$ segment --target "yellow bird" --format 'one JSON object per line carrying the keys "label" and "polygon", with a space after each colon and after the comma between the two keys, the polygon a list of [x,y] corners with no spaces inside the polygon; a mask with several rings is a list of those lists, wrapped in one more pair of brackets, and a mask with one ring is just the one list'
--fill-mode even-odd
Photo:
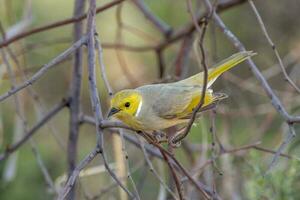
{"label": "yellow bird", "polygon": [[[154,131],[163,130],[170,127],[187,123],[194,109],[200,102],[203,84],[203,79],[204,73],[202,72],[188,78],[174,83],[154,84],[142,86],[135,89],[128,89],[117,92],[111,100],[111,108],[108,117],[115,117],[135,130],[144,131]],[[210,69],[208,71],[208,77],[207,88],[205,95],[203,108],[207,107],[227,97],[227,95],[218,93],[213,93],[213,91],[210,87],[220,75],[255,54],[251,51],[243,51],[235,54],[219,63]]]}

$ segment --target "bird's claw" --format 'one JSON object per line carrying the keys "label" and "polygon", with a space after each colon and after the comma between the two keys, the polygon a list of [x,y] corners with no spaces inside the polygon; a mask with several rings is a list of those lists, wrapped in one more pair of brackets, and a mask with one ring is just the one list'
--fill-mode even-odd
{"label": "bird's claw", "polygon": [[180,147],[181,145],[181,140],[178,140],[178,135],[173,136],[175,137],[170,138],[169,143],[171,146],[171,147],[176,148]]}
{"label": "bird's claw", "polygon": [[157,143],[161,143],[166,141],[165,137],[167,136],[162,132],[160,132],[154,131],[153,134],[154,138]]}

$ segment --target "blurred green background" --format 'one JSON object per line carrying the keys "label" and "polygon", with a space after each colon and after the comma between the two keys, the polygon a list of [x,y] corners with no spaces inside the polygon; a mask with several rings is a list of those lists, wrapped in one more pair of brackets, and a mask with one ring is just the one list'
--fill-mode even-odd
{"label": "blurred green background", "polygon": [[[225,74],[214,85],[214,90],[227,93],[230,97],[223,101],[217,110],[217,134],[223,146],[229,149],[261,141],[259,146],[274,150],[279,146],[287,132],[287,128],[245,63]],[[222,177],[216,173],[217,192],[225,199],[299,199],[300,177],[300,165],[298,160],[281,158],[275,167],[267,177],[262,177],[273,156],[265,152],[250,149],[233,154],[223,156],[217,159],[217,165],[223,173]],[[222,12],[221,16],[228,27],[241,40],[248,50],[253,50],[259,54],[253,58],[291,115],[300,112],[300,95],[285,82],[274,53],[263,34],[249,4],[245,3]],[[280,1],[282,0],[262,1],[254,1],[271,36],[286,66],[287,71],[296,84],[300,85],[300,22],[299,17],[300,1],[296,0]],[[0,199],[52,199],[56,196],[47,185],[28,142],[13,156],[0,163]],[[18,55],[18,60],[26,69],[28,77],[72,44],[72,25],[68,25],[33,35],[11,45],[12,50]],[[159,81],[157,63],[154,51],[134,52],[122,51],[131,78],[126,77],[117,58],[115,49],[104,48],[104,59],[110,83],[115,91]],[[54,181],[65,173],[67,168],[66,147],[68,137],[69,111],[65,109],[52,119],[50,125],[42,127],[34,137],[34,141],[45,164]],[[72,59],[68,59],[51,70],[32,86],[38,94],[46,112],[67,94],[72,74]],[[130,1],[124,1],[122,11],[123,22],[143,32],[143,37],[131,31],[123,30],[122,43],[134,46],[155,45],[164,38]],[[72,16],[74,1],[68,0],[32,0],[32,21],[29,28],[36,27]],[[145,166],[142,152],[131,144],[126,142],[132,176],[141,188],[141,199],[157,199],[160,184]],[[176,30],[192,20],[188,14],[185,1],[161,0],[145,0],[151,11]],[[2,153],[6,146],[14,142],[14,137],[20,138],[20,127],[12,96],[0,104],[0,149]],[[211,156],[210,116],[206,113],[186,139],[188,145],[198,150],[191,156],[201,163]],[[205,46],[209,66],[233,54],[235,50],[232,45],[213,23],[210,23],[205,37]],[[118,26],[116,22],[116,6],[97,15],[97,30],[103,44],[114,43]],[[0,0],[0,19],[5,31],[21,20],[24,8],[29,1]],[[78,199],[85,199],[96,194],[113,182],[107,173],[102,173],[82,178],[78,187]],[[84,124],[80,132],[78,148],[80,161],[95,145],[95,128]],[[30,128],[42,116],[35,108],[34,102],[24,91],[20,95]],[[181,42],[176,42],[164,52],[166,68],[164,77],[174,77],[174,64]],[[87,80],[87,62],[84,58],[84,66],[82,92],[82,109],[84,113],[92,115]],[[99,93],[100,91],[103,111],[107,111],[109,99],[97,66]],[[0,90],[2,94],[11,88],[10,83],[7,77],[5,67],[0,58],[1,75],[2,77]],[[190,53],[186,67],[188,68],[186,76],[196,73],[199,69],[194,53]],[[284,152],[299,158],[299,139],[298,134]],[[110,162],[114,162],[113,138],[107,131],[105,146]],[[183,148],[178,148],[175,155],[188,168],[193,167]],[[168,168],[161,162],[153,159],[155,166],[166,178]],[[103,196],[102,199],[120,199],[116,187]],[[200,176],[200,180],[210,184],[211,169],[206,171]],[[96,166],[103,163],[99,156],[88,166]],[[97,0],[97,7],[109,2]],[[295,125],[296,133],[300,133],[300,125]],[[133,189],[128,180],[128,188]],[[60,144],[54,136],[59,138]]]}

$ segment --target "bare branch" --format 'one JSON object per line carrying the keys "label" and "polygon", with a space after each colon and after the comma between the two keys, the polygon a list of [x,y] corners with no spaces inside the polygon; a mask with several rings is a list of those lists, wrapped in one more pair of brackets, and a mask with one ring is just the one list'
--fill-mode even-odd
{"label": "bare branch", "polygon": [[[127,63],[123,53],[117,49],[115,49],[116,54],[118,62],[119,62],[120,66],[121,69],[124,74],[124,75],[132,86],[138,85],[138,81],[133,74],[130,69]],[[121,16],[122,12],[123,4],[121,4],[117,6],[116,13],[117,27],[115,39],[116,43],[122,43],[122,32],[124,27],[124,23]]]}
{"label": "bare branch", "polygon": [[[119,128],[123,128],[128,130],[135,131],[127,126],[119,122],[106,120],[102,120],[100,124],[101,129],[108,129]],[[156,149],[149,145],[144,144],[145,148],[149,154],[158,158],[163,159],[163,158],[160,152]],[[138,140],[134,136],[130,134],[124,133],[124,138],[131,143],[137,147],[140,148],[140,144]],[[82,119],[82,123],[84,122],[91,125],[95,125],[95,120],[93,117],[87,116],[83,116]],[[116,135],[117,131],[116,131],[111,132]]]}
{"label": "bare branch", "polygon": [[[250,58],[245,62],[247,62],[255,77],[260,81],[261,85],[270,99],[272,104],[279,114],[289,123],[300,123],[300,116],[291,116],[286,110],[279,99],[275,94],[270,86],[260,71],[251,58]],[[215,13],[214,12],[213,17],[216,23],[221,30],[225,35],[239,51],[245,51],[246,49],[244,46],[234,34],[228,29],[219,16]],[[206,0],[205,0],[206,6],[211,7],[210,1]]]}
{"label": "bare branch", "polygon": [[267,172],[266,170],[265,175],[270,172],[277,162],[279,158],[283,151],[286,147],[296,135],[294,127],[292,124],[289,124],[288,127],[289,128],[286,138],[285,138],[276,152],[271,162],[268,167]]}
{"label": "bare branch", "polygon": [[101,72],[101,76],[104,82],[109,95],[113,95],[113,91],[111,86],[110,85],[108,80],[105,66],[103,60],[103,51],[101,45],[100,39],[96,34],[96,38],[95,43],[98,55],[98,61],[100,65]]}
{"label": "bare branch", "polygon": [[173,167],[173,166],[168,157],[164,151],[160,150],[166,162],[167,163],[170,170],[173,178],[175,182],[176,187],[179,195],[179,199],[182,200],[183,200],[183,196],[181,186],[179,180],[177,176],[174,168]]}
{"label": "bare branch", "polygon": [[98,139],[97,140],[97,145],[102,156],[104,163],[105,166],[107,170],[111,176],[127,194],[131,197],[133,196],[131,193],[122,183],[110,168],[108,164],[105,152],[103,148],[103,142],[104,144],[103,136],[103,132],[99,125],[103,117],[100,105],[100,100],[97,88],[95,69],[95,37],[94,37],[96,30],[95,22],[96,6],[96,0],[90,0],[89,3],[89,7],[87,23],[87,34],[88,38],[87,42],[88,50],[88,73],[89,85],[90,95],[92,107],[96,121],[96,131]]}
{"label": "bare branch", "polygon": [[6,152],[1,153],[0,156],[0,161],[4,160],[5,159],[12,153],[18,149],[20,147],[37,132],[37,130],[43,126],[46,123],[61,110],[66,106],[69,104],[68,100],[63,99],[60,103],[54,106],[41,120],[36,123],[36,125],[31,128],[28,132],[23,135],[25,135],[21,140],[14,144],[7,147],[5,151]]}
{"label": "bare branch", "polygon": [[[70,176],[72,172],[76,167],[77,151],[77,144],[79,132],[80,122],[80,104],[81,98],[80,100],[81,88],[82,76],[83,54],[83,49],[80,47],[75,51],[74,56],[73,72],[72,81],[70,87],[70,107],[69,105],[70,111],[69,131],[68,146],[68,172]],[[84,14],[85,10],[85,0],[76,0],[74,7],[74,18]],[[75,23],[73,32],[74,42],[75,42],[81,38],[83,34],[83,25],[82,21],[78,21],[80,22]],[[69,196],[70,200],[75,198],[75,189],[72,189]]]}
{"label": "bare branch", "polygon": [[172,30],[172,29],[170,26],[160,19],[155,15],[154,15],[148,7],[143,0],[134,0],[133,2],[140,10],[144,15],[146,19],[148,19],[162,34],[166,37],[167,37],[171,34]]}
{"label": "bare branch", "polygon": [[[23,38],[27,37],[36,33],[42,32],[51,29],[67,25],[73,23],[78,22],[88,17],[87,16],[86,12],[85,14],[71,18],[69,18],[59,21],[46,25],[27,31],[20,33],[14,36],[7,40],[3,41],[0,42],[0,48],[7,46],[12,43]],[[100,7],[96,9],[96,13],[99,13],[121,3],[126,0],[115,0]]]}
{"label": "bare branch", "polygon": [[82,38],[75,43],[69,48],[52,60],[48,63],[42,66],[40,70],[33,75],[32,77],[21,84],[10,90],[0,96],[0,102],[4,100],[12,95],[29,86],[35,83],[43,74],[56,65],[67,58],[67,57],[84,44],[85,44],[86,40],[86,36],[83,36]]}
{"label": "bare branch", "polygon": [[133,189],[135,193],[135,195],[137,199],[138,200],[140,200],[141,199],[139,194],[135,183],[132,177],[131,172],[130,166],[129,164],[129,160],[128,160],[129,158],[128,153],[126,149],[126,144],[124,138],[124,131],[125,130],[121,129],[119,131],[119,134],[121,138],[122,147],[123,155],[121,156],[124,156],[126,160],[127,174],[127,179],[128,177],[130,181],[131,181]]}
{"label": "bare branch", "polygon": [[[192,115],[183,133],[178,136],[174,138],[172,142],[176,143],[180,141],[185,138],[188,134],[196,118],[197,113],[201,108],[204,104],[205,96],[207,87],[208,75],[208,68],[206,64],[205,53],[203,44],[204,42],[204,38],[207,26],[207,19],[203,19],[205,20],[202,30],[201,29],[194,14],[192,10],[192,7],[191,0],[187,0],[187,3],[188,11],[190,14],[193,22],[195,26],[200,38],[199,40],[199,44],[201,55],[201,60],[198,60],[203,68],[204,75],[203,78],[203,84],[201,92],[201,97],[199,102],[195,108],[193,110]],[[198,54],[198,50],[194,53]],[[208,14],[209,17],[212,14]],[[210,11],[209,13],[213,12],[214,11]],[[197,46],[196,49],[198,48]]]}
{"label": "bare branch", "polygon": [[[137,140],[138,139],[140,146],[141,149],[143,153],[147,164],[150,170],[150,172],[152,172],[159,181],[162,186],[166,188],[166,189],[172,197],[172,198],[177,199],[178,199],[176,195],[168,186],[162,179],[160,175],[158,173],[154,168],[152,163],[149,158],[148,153],[149,151],[146,150],[144,142],[136,135]],[[162,157],[161,159],[163,159]]]}
{"label": "bare branch", "polygon": [[277,59],[279,63],[279,65],[282,71],[285,78],[289,83],[292,87],[300,93],[300,89],[293,81],[289,76],[286,71],[285,67],[277,49],[275,45],[270,37],[268,33],[261,17],[253,1],[252,0],[248,0],[251,7],[254,12],[255,15],[257,19],[262,30],[262,31],[271,47],[275,53]]}
{"label": "bare branch", "polygon": [[66,199],[67,196],[74,186],[74,185],[79,174],[81,170],[85,168],[96,156],[96,155],[100,153],[100,151],[98,147],[97,147],[91,151],[78,165],[72,172],[72,173],[68,179],[68,180],[64,188],[57,198],[58,200],[62,200]]}
{"label": "bare branch", "polygon": [[[156,48],[159,49],[163,49],[167,47],[171,44],[176,42],[182,38],[188,35],[189,35],[195,31],[195,26],[194,21],[192,21],[183,26],[176,31],[172,32],[172,34],[167,38],[159,44],[158,44]],[[242,3],[247,1],[245,0],[225,0],[216,5],[217,6],[216,9],[217,12],[221,12],[232,7]],[[200,25],[204,22],[203,19],[207,16],[209,15],[209,11],[207,11],[202,13],[197,16],[196,17],[198,24]]]}

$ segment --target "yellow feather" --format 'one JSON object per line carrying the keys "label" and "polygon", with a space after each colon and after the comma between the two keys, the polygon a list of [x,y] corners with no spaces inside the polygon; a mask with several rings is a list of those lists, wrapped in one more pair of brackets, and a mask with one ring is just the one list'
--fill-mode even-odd
{"label": "yellow feather", "polygon": [[[192,100],[183,113],[183,115],[187,115],[191,113],[193,110],[199,103],[201,99],[201,96],[199,91],[199,94],[194,97],[193,98]],[[203,107],[210,104],[214,101],[214,98],[212,92],[208,91],[205,94]]]}
{"label": "yellow feather", "polygon": [[[210,69],[208,71],[208,79],[207,88],[209,88],[220,75],[225,72],[234,67],[238,64],[252,56],[256,54],[251,51],[243,51],[245,52],[240,52],[233,55],[217,64]],[[202,72],[188,78],[178,82],[175,84],[195,85],[203,85],[203,80],[204,72]]]}

